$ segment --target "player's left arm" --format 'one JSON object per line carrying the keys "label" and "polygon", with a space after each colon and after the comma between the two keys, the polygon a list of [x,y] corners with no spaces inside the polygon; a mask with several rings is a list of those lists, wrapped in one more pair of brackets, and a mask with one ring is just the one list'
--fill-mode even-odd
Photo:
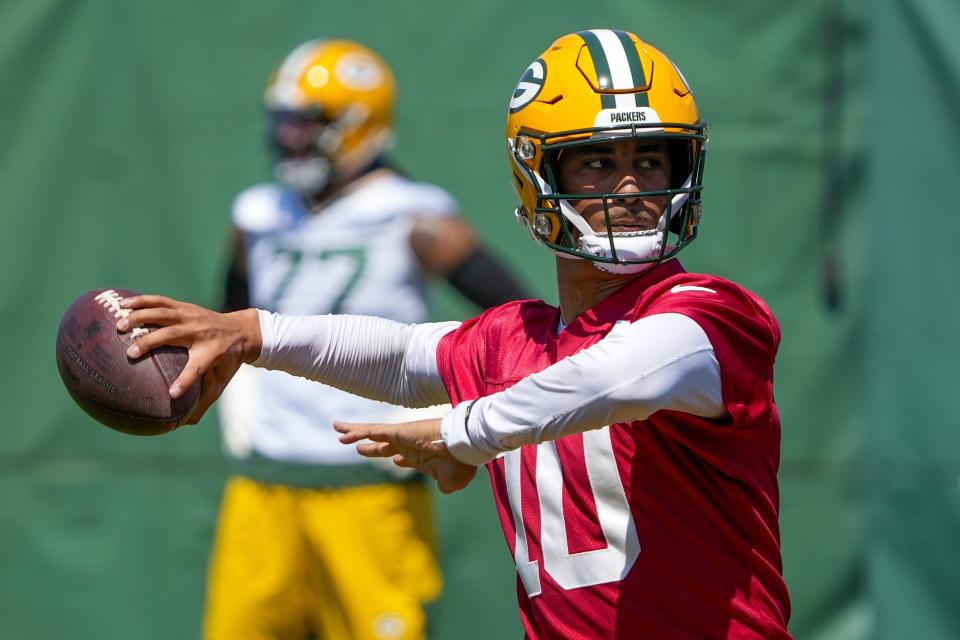
{"label": "player's left arm", "polygon": [[501,452],[614,424],[643,420],[659,410],[680,411],[711,419],[722,419],[726,414],[721,385],[720,367],[708,335],[695,320],[678,313],[664,313],[644,317],[633,322],[621,321],[599,342],[528,377],[506,390],[468,402],[461,403],[443,418],[441,428],[443,440],[453,455],[463,462],[478,465],[493,459]]}
{"label": "player's left arm", "polygon": [[529,298],[524,288],[512,274],[493,256],[482,245],[474,230],[458,215],[420,216],[415,218],[410,237],[410,245],[420,264],[431,275],[444,278],[465,297],[483,309],[498,306],[512,300]]}
{"label": "player's left arm", "polygon": [[452,480],[463,480],[466,466],[478,466],[492,460],[501,452],[614,424],[642,420],[661,410],[682,411],[708,418],[723,418],[726,414],[722,396],[719,364],[705,331],[692,318],[676,313],[666,313],[618,323],[600,342],[523,379],[509,389],[460,404],[438,421],[392,425],[378,424],[356,425],[335,423],[344,443],[355,443],[367,438],[374,442],[358,445],[360,453],[369,457],[393,457],[398,464],[415,467],[435,477],[442,491],[452,491],[462,487]]}

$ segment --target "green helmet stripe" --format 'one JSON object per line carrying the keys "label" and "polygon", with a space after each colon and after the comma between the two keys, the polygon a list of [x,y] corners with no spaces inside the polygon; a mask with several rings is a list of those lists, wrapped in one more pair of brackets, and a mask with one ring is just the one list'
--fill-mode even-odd
{"label": "green helmet stripe", "polygon": [[[597,85],[600,90],[612,90],[613,86],[608,61],[600,41],[596,35],[590,31],[581,31],[577,33],[583,40],[587,46],[594,64],[595,69],[597,76]],[[616,102],[614,94],[601,93],[602,109],[611,109],[615,107]]]}
{"label": "green helmet stripe", "polygon": [[[642,87],[646,86],[646,82],[640,57],[636,45],[625,31],[614,31],[614,32],[622,45],[628,62],[635,87]],[[634,93],[637,107],[649,107],[649,102],[648,97],[645,91]]]}

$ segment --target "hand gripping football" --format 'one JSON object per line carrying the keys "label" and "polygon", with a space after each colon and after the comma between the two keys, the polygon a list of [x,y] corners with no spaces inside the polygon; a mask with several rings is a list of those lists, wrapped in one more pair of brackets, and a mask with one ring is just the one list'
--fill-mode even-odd
{"label": "hand gripping football", "polygon": [[88,291],[75,300],[66,311],[59,326],[56,348],[57,365],[63,382],[75,402],[94,419],[115,430],[134,435],[155,435],[169,432],[186,422],[199,397],[201,386],[199,382],[174,400],[167,391],[188,361],[187,349],[177,347],[162,347],[136,360],[129,359],[125,351],[135,339],[150,328],[139,328],[122,334],[114,327],[117,321],[130,312],[119,305],[121,299],[138,294],[125,288]]}

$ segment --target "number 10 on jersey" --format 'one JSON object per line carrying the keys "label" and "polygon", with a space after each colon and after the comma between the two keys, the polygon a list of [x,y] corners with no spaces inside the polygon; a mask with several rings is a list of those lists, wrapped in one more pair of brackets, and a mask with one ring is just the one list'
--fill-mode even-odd
{"label": "number 10 on jersey", "polygon": [[[539,501],[541,526],[540,539],[545,572],[564,590],[619,581],[626,576],[639,555],[640,546],[633,516],[628,504],[614,454],[609,427],[583,433],[583,459],[596,509],[595,517],[606,543],[606,548],[576,553],[568,553],[567,528],[563,514],[563,469],[555,442],[549,441],[538,445],[536,453],[536,494]],[[521,449],[504,454],[504,467],[508,497],[516,531],[514,557],[520,577],[529,598],[541,593],[539,561],[529,559],[528,523],[524,522],[521,498]]]}

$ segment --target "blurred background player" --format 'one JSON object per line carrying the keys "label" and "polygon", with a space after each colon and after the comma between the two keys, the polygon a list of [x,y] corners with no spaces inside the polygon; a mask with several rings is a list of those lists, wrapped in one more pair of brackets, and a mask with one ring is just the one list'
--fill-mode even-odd
{"label": "blurred background player", "polygon": [[[282,373],[243,367],[220,404],[225,445],[237,468],[226,488],[209,573],[205,634],[208,639],[294,638],[424,638],[423,604],[439,595],[442,583],[435,554],[428,492],[419,475],[399,475],[392,465],[372,464],[339,443],[331,425],[334,418],[363,422],[404,419],[403,410]],[[289,314],[364,314],[415,324],[427,319],[426,285],[431,277],[443,277],[475,304],[485,308],[525,296],[520,286],[484,251],[450,195],[436,186],[414,182],[389,165],[382,157],[391,145],[394,78],[386,64],[371,50],[345,39],[304,42],[286,57],[270,79],[265,94],[278,183],[253,186],[235,198],[232,215],[233,255],[226,282],[225,311],[253,306]]]}

